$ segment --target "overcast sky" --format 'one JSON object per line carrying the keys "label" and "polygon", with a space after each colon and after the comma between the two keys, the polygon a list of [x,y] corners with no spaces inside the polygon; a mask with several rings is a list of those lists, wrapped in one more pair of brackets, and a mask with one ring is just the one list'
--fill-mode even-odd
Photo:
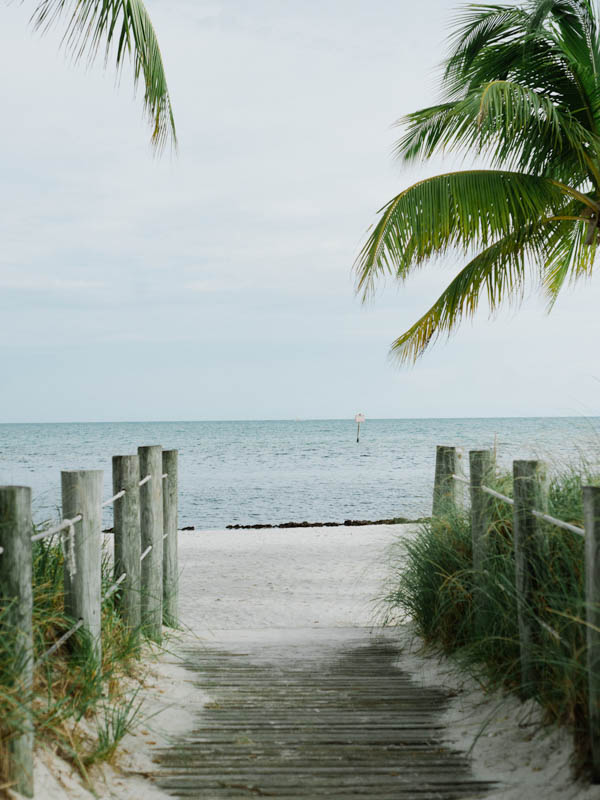
{"label": "overcast sky", "polygon": [[58,33],[41,38],[27,25],[34,3],[1,5],[2,108],[0,298],[1,421],[347,418],[360,409],[370,417],[560,415],[600,414],[598,366],[600,276],[565,293],[549,317],[536,296],[491,322],[484,313],[446,344],[440,343],[413,368],[398,370],[387,358],[389,343],[423,313],[462,264],[454,258],[435,268],[427,267],[400,290],[391,286],[365,308],[354,294],[351,266],[377,209],[416,178],[446,168],[439,163],[408,171],[392,161],[391,148],[399,132],[391,126],[401,114],[436,101],[436,73],[455,2],[434,0],[148,0],[165,61],[180,140],[179,156],[155,160],[127,70],[116,86],[114,71],[71,64],[58,49]]}

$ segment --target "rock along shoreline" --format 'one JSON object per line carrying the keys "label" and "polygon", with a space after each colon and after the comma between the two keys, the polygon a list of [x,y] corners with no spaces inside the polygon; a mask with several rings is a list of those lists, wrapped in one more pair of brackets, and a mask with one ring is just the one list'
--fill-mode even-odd
{"label": "rock along shoreline", "polygon": [[[271,529],[338,527],[385,525],[414,524],[427,522],[430,518],[428,517],[423,517],[415,519],[410,519],[403,517],[398,517],[376,520],[358,520],[348,519],[341,522],[310,522],[306,521],[298,522],[293,521],[276,524],[265,523],[247,524],[231,524],[226,526],[224,530],[248,530]],[[204,529],[197,528],[193,525],[187,525],[180,528],[181,531],[195,531],[202,532]],[[111,528],[103,529],[102,533],[113,533],[115,529]]]}
{"label": "rock along shoreline", "polygon": [[250,530],[263,529],[307,528],[326,527],[341,527],[408,524],[425,522],[428,518],[409,519],[402,517],[375,520],[360,520],[348,519],[341,522],[310,522],[306,521],[298,522],[293,521],[277,524],[234,524],[225,526],[227,530],[235,530],[246,529]]}

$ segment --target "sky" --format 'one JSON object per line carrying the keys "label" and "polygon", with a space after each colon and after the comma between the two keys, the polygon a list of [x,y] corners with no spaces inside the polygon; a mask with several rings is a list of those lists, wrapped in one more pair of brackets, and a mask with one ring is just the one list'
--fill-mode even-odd
{"label": "sky", "polygon": [[600,415],[598,359],[600,276],[565,291],[550,316],[533,290],[520,309],[508,309],[491,321],[485,309],[446,343],[441,341],[412,368],[399,368],[388,359],[389,344],[429,307],[463,263],[456,255],[424,268],[404,286],[387,285],[365,307],[355,293],[352,265],[380,206],[415,180],[453,167],[438,161],[406,169],[391,158],[400,115],[436,102],[438,69],[456,3],[445,0],[223,0],[146,0],[161,44],[178,129],[179,153],[155,158],[128,68],[118,80],[112,66],[73,64],[60,49],[60,28],[42,37],[28,24],[35,2],[0,2],[0,57],[5,80],[0,83],[0,106],[3,110],[0,158],[0,422],[216,419],[343,418],[362,410],[370,418],[571,415]]}

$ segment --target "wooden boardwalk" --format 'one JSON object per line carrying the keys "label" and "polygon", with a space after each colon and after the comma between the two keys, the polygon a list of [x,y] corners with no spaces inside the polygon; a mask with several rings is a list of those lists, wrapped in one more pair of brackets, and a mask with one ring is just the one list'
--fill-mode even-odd
{"label": "wooden boardwalk", "polygon": [[221,800],[227,798],[350,798],[442,800],[485,797],[490,785],[473,780],[467,757],[442,745],[440,715],[449,701],[440,689],[424,689],[393,665],[399,654],[392,638],[381,632],[375,636],[367,629],[310,630],[295,640],[292,632],[257,632],[255,641],[227,642],[227,646],[188,649],[185,654],[188,668],[198,673],[198,685],[214,699],[199,717],[196,730],[159,754],[160,766],[155,776],[158,785],[175,797]]}

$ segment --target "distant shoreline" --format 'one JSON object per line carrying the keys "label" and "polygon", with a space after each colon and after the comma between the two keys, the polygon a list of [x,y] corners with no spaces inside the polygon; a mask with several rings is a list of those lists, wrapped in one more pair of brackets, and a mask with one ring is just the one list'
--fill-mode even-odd
{"label": "distant shoreline", "polygon": [[[382,525],[414,524],[424,522],[429,518],[423,517],[415,519],[410,519],[403,517],[374,520],[358,520],[348,519],[342,522],[289,522],[277,524],[234,524],[226,526],[226,530],[255,529],[298,528],[333,527],[342,527]],[[196,529],[188,527],[187,530]]]}

